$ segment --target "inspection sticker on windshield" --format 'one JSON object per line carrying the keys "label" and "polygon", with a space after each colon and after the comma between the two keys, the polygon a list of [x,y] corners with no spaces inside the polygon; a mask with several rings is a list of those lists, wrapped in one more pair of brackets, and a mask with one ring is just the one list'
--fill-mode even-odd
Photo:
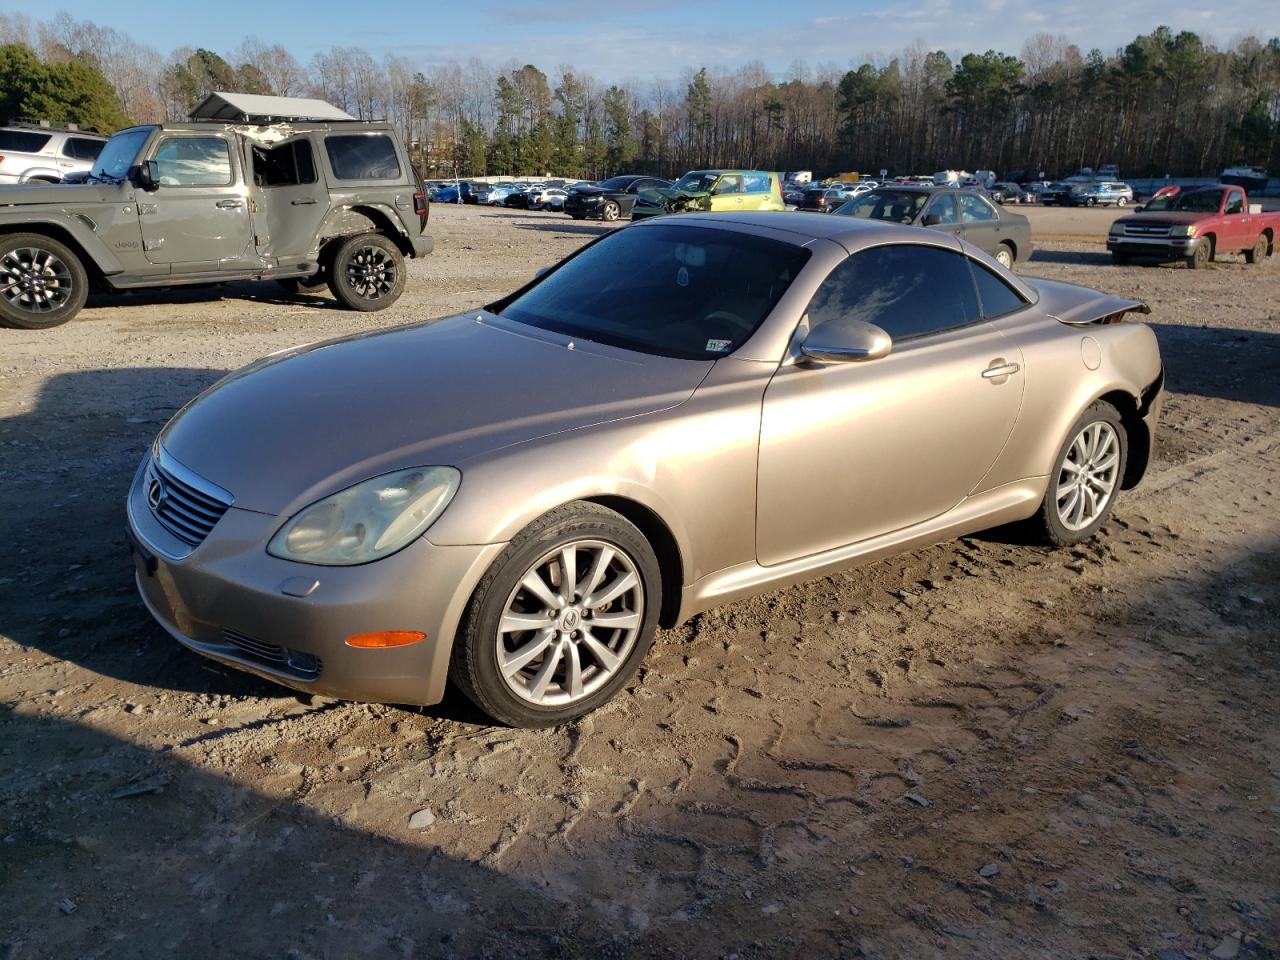
{"label": "inspection sticker on windshield", "polygon": [[689,284],[689,272],[685,266],[681,266],[677,272],[676,277],[676,282],[679,287],[687,287]]}
{"label": "inspection sticker on windshield", "polygon": [[709,339],[706,344],[706,352],[724,352],[728,351],[731,345],[732,341],[727,339]]}

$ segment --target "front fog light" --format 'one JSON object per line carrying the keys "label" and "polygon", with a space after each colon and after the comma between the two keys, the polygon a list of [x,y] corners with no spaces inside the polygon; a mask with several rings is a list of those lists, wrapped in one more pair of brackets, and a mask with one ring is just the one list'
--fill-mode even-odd
{"label": "front fog light", "polygon": [[436,467],[411,468],[368,480],[332,495],[304,509],[287,522],[273,537],[267,548],[270,555],[311,564],[338,566],[362,564],[394,553],[422,534],[447,506],[460,483],[460,472],[453,467]]}

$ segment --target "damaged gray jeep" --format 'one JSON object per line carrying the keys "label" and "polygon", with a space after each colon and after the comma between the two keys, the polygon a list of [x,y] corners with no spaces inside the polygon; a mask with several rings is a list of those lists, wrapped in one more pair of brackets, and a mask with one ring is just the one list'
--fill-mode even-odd
{"label": "damaged gray jeep", "polygon": [[0,186],[0,325],[28,329],[52,328],[75,317],[90,292],[259,280],[273,280],[295,295],[327,285],[336,299],[347,308],[364,311],[384,310],[398,299],[406,284],[405,257],[425,257],[433,247],[426,230],[430,209],[420,180],[391,124],[359,121],[321,101],[213,93],[193,112],[191,122],[130,127],[113,135],[82,182],[51,185]]}

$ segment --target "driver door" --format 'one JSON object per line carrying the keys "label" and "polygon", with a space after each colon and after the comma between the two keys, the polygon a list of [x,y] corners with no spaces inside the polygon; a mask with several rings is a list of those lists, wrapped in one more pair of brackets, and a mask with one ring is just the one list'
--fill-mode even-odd
{"label": "driver door", "polygon": [[740,210],[744,208],[744,186],[742,174],[724,174],[717,181],[712,190],[712,194],[710,199],[712,211],[729,211]]}
{"label": "driver door", "polygon": [[964,227],[962,223],[956,195],[952,192],[937,192],[923,212],[921,224],[932,229],[960,238],[964,238]]}
{"label": "driver door", "polygon": [[767,566],[850,545],[927,521],[952,509],[980,486],[1013,429],[1021,403],[1023,381],[1021,352],[993,326],[983,320],[966,256],[922,243],[876,247],[853,255],[832,271],[808,307],[810,330],[837,316],[870,322],[888,332],[894,341],[889,356],[861,362],[783,364],[764,394],[758,467],[757,559]]}

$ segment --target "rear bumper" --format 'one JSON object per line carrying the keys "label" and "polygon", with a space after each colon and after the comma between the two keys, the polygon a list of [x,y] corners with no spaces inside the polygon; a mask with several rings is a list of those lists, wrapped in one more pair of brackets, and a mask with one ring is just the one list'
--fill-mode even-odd
{"label": "rear bumper", "polygon": [[426,235],[421,235],[411,238],[414,258],[419,258],[427,256],[433,251],[434,245],[433,237]]}

